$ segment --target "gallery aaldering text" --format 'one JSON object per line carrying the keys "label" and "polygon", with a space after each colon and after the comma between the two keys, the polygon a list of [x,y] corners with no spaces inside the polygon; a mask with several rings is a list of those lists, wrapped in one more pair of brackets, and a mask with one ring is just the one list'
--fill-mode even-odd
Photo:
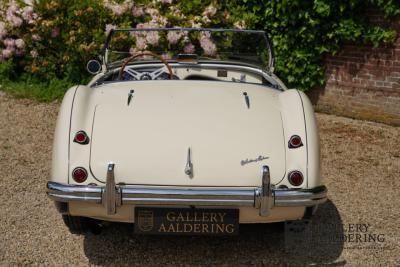
{"label": "gallery aaldering text", "polygon": [[[385,243],[385,235],[383,234],[372,232],[370,228],[371,224],[355,223],[351,223],[349,224],[340,224],[336,225],[332,224],[324,225],[324,229],[319,229],[323,232],[327,232],[327,229],[339,228],[343,228],[343,234],[328,235],[320,236],[320,241],[327,242],[335,242],[358,243]],[[314,235],[318,232],[313,229]],[[337,233],[340,231],[331,231]]]}

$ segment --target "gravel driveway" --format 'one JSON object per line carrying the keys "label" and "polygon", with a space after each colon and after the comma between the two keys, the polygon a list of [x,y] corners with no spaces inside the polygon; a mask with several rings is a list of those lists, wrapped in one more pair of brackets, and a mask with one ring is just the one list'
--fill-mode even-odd
{"label": "gravel driveway", "polygon": [[321,114],[317,115],[320,129],[322,158],[322,174],[329,189],[329,201],[320,207],[316,215],[303,232],[296,231],[296,225],[273,224],[269,225],[243,225],[239,236],[227,238],[193,237],[152,237],[134,236],[132,225],[114,224],[107,228],[99,235],[74,236],[69,233],[52,203],[45,195],[45,183],[49,176],[52,140],[56,117],[59,105],[38,103],[28,100],[17,100],[0,92],[0,235],[0,265],[8,266],[19,265],[165,265],[222,265],[226,266],[249,265],[297,265],[302,266],[311,264],[340,266],[345,265],[355,266],[378,265],[391,266],[400,265],[400,235],[399,231],[400,215],[400,128],[374,123]]}

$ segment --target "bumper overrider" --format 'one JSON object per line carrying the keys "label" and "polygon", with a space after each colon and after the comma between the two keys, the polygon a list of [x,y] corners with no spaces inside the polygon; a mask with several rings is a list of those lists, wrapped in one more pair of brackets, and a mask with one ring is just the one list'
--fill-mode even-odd
{"label": "bumper overrider", "polygon": [[268,166],[263,166],[262,181],[262,187],[241,188],[229,187],[220,188],[200,187],[140,186],[115,184],[114,173],[114,164],[109,164],[107,171],[107,180],[105,186],[67,184],[49,181],[47,184],[47,194],[49,198],[57,202],[66,203],[75,201],[80,202],[96,203],[105,206],[108,215],[116,214],[117,207],[124,205],[174,205],[187,206],[254,207],[259,209],[260,216],[268,216],[271,210],[274,206],[281,207],[312,207],[327,201],[327,189],[324,185],[309,189],[286,189],[276,188],[270,184],[270,174]]}

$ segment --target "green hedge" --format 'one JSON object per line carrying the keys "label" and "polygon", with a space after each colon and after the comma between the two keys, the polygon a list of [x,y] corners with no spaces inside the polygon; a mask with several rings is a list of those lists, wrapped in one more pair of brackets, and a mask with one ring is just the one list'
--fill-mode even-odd
{"label": "green hedge", "polygon": [[316,0],[312,1],[286,0],[226,0],[216,1],[188,0],[124,1],[66,0],[10,1],[0,0],[0,78],[4,80],[38,82],[44,84],[60,80],[70,83],[76,83],[88,80],[89,76],[85,71],[85,65],[88,60],[97,56],[105,39],[105,30],[115,27],[135,27],[139,24],[152,27],[173,26],[190,27],[194,26],[213,27],[262,29],[267,31],[272,39],[276,54],[276,72],[289,86],[305,90],[324,83],[324,72],[322,61],[324,55],[336,53],[345,42],[354,42],[376,46],[392,42],[397,34],[394,30],[369,24],[365,15],[368,10],[374,9],[391,19],[400,14],[400,2],[388,0]]}

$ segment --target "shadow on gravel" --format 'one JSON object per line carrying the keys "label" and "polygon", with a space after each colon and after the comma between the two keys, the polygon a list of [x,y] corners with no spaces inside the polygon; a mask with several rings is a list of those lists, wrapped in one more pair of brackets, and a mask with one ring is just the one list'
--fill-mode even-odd
{"label": "shadow on gravel", "polygon": [[312,221],[306,225],[297,222],[289,224],[285,223],[240,225],[240,235],[233,237],[206,237],[160,236],[145,236],[133,235],[133,224],[112,224],[99,235],[87,234],[84,240],[84,251],[90,262],[97,265],[225,265],[283,265],[301,265],[312,264],[334,266],[343,266],[346,262],[335,262],[341,254],[343,247],[343,242],[340,237],[344,235],[340,216],[334,204],[330,201],[320,206]]}

